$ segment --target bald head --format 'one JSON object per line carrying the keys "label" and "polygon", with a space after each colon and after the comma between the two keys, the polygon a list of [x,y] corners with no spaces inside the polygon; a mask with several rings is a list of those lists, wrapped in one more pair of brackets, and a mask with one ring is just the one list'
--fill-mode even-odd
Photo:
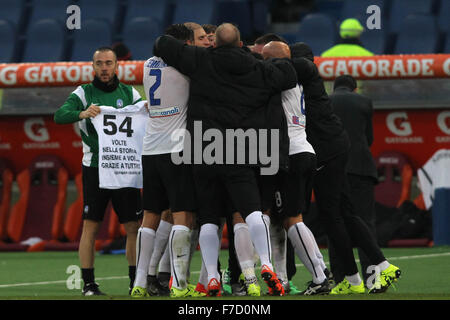
{"label": "bald head", "polygon": [[261,53],[264,58],[264,59],[273,58],[291,58],[291,55],[289,47],[286,43],[278,41],[271,41],[264,46]]}
{"label": "bald head", "polygon": [[240,47],[242,46],[242,42],[240,40],[240,33],[237,27],[230,23],[222,23],[216,30],[216,47],[218,47],[228,45]]}

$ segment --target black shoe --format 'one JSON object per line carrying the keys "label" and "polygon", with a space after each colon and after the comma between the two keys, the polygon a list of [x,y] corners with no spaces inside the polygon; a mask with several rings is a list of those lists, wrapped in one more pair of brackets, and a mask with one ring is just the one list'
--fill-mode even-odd
{"label": "black shoe", "polygon": [[94,283],[89,283],[84,285],[82,292],[83,297],[84,296],[101,295],[106,295],[106,294],[100,291],[97,283],[93,282]]}
{"label": "black shoe", "polygon": [[312,281],[309,282],[306,290],[300,293],[300,295],[328,295],[331,290],[329,286],[329,284],[328,279],[326,279],[320,284],[316,284]]}
{"label": "black shoe", "polygon": [[147,291],[150,296],[168,296],[170,293],[170,291],[161,285],[156,276],[148,275],[147,278]]}
{"label": "black shoe", "polygon": [[169,281],[170,283],[170,273],[164,272],[160,272],[157,277],[158,285],[157,283],[158,289],[158,295],[163,296],[169,296],[170,294]]}
{"label": "black shoe", "polygon": [[334,277],[331,271],[330,271],[326,268],[324,271],[324,273],[328,280],[328,283],[331,290],[335,285],[336,285]]}
{"label": "black shoe", "polygon": [[246,286],[242,283],[240,282],[235,283],[231,284],[232,295],[235,296],[246,296],[247,294],[247,290]]}

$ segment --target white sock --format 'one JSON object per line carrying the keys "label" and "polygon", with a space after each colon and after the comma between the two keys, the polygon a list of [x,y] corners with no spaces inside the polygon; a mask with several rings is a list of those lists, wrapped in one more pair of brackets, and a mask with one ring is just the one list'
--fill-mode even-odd
{"label": "white sock", "polygon": [[163,255],[160,260],[158,268],[158,272],[164,272],[169,273],[171,272],[170,255],[170,249],[169,245],[167,245]]}
{"label": "white sock", "polygon": [[386,260],[385,260],[376,266],[379,267],[380,271],[381,272],[387,269],[390,265],[390,263]]}
{"label": "white sock", "polygon": [[150,228],[141,227],[138,231],[137,239],[136,252],[136,276],[134,286],[138,286],[146,288],[147,284],[147,276],[148,268],[150,260],[153,250],[155,237],[155,231]]}
{"label": "white sock", "polygon": [[266,265],[273,270],[273,267],[271,261],[271,248],[269,227],[266,222],[261,211],[256,211],[247,216],[245,220],[248,226],[251,239],[255,249],[259,256],[262,265]]}
{"label": "white sock", "polygon": [[199,240],[199,230],[197,227],[196,229],[192,229],[191,233],[190,244],[190,251],[188,267],[187,272],[187,279],[191,278],[190,277],[190,267],[193,255],[197,249],[198,244]]}
{"label": "white sock", "polygon": [[157,267],[163,255],[168,243],[169,235],[173,225],[167,221],[161,220],[156,233],[154,245],[154,249],[151,257],[148,272],[148,274],[154,276],[156,275]]}
{"label": "white sock", "polygon": [[256,277],[254,269],[254,259],[253,261],[254,251],[253,244],[252,244],[247,224],[243,223],[238,223],[233,226],[234,234],[234,242],[237,259],[238,259],[242,272],[247,280],[253,279]]}
{"label": "white sock", "polygon": [[220,242],[218,232],[219,227],[214,224],[203,224],[200,229],[199,242],[203,261],[208,274],[208,283],[213,278],[220,279],[217,269],[217,264],[219,253]]}
{"label": "white sock", "polygon": [[173,225],[169,238],[169,243],[171,260],[171,264],[172,286],[179,289],[185,289],[187,286],[187,267],[189,262],[190,250],[190,243],[191,233],[190,229],[186,226],[182,225]]}
{"label": "white sock", "polygon": [[288,231],[288,236],[297,255],[311,274],[313,279],[313,283],[319,284],[323,282],[326,278],[322,268],[319,260],[316,255],[314,248],[314,244],[315,240],[306,229],[303,222],[300,222],[291,226]]}
{"label": "white sock", "polygon": [[314,240],[313,242],[314,250],[316,257],[319,259],[322,270],[324,270],[327,268],[322,255],[316,241],[315,242],[315,237],[311,230],[310,230],[306,224],[304,224],[305,227],[309,234]]}
{"label": "white sock", "polygon": [[360,277],[359,273],[356,273],[356,274],[348,276],[345,276],[345,277],[351,285],[357,286],[360,285],[362,281]]}
{"label": "white sock", "polygon": [[272,254],[274,267],[277,275],[280,280],[287,282],[288,280],[287,274],[286,259],[286,233],[283,227],[277,225],[271,224],[270,227],[270,231],[272,250]]}

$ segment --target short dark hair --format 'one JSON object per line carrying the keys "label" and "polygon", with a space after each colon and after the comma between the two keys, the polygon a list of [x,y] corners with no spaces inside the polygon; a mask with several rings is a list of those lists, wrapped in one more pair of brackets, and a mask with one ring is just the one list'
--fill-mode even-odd
{"label": "short dark hair", "polygon": [[339,87],[344,87],[348,88],[352,91],[356,89],[357,87],[357,83],[355,79],[352,76],[348,75],[341,75],[336,78],[334,82],[334,90]]}
{"label": "short dark hair", "polygon": [[272,41],[279,41],[288,44],[288,42],[282,37],[274,33],[268,33],[262,36],[261,36],[255,40],[255,44],[261,45],[262,44],[266,44]]}
{"label": "short dark hair", "polygon": [[183,24],[173,24],[169,26],[168,26],[165,32],[166,35],[170,35],[177,39],[177,40],[184,41],[193,41],[194,39],[194,34],[192,30]]}
{"label": "short dark hair", "polygon": [[107,46],[103,46],[98,48],[94,51],[93,57],[94,56],[96,52],[105,52],[109,51],[113,52],[116,62],[117,62],[118,58],[117,60],[117,55],[113,48]]}
{"label": "short dark hair", "polygon": [[216,25],[208,24],[203,24],[202,26],[205,31],[207,34],[214,33],[215,33],[215,32],[217,28],[217,26]]}

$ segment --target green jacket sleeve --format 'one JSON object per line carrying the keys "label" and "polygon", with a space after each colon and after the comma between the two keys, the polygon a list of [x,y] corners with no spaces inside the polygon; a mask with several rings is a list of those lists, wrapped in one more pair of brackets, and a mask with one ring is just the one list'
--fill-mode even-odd
{"label": "green jacket sleeve", "polygon": [[80,99],[76,95],[72,93],[61,107],[56,111],[54,115],[54,119],[55,123],[60,124],[67,124],[76,122],[80,120],[79,116],[80,112],[84,109],[83,105]]}

